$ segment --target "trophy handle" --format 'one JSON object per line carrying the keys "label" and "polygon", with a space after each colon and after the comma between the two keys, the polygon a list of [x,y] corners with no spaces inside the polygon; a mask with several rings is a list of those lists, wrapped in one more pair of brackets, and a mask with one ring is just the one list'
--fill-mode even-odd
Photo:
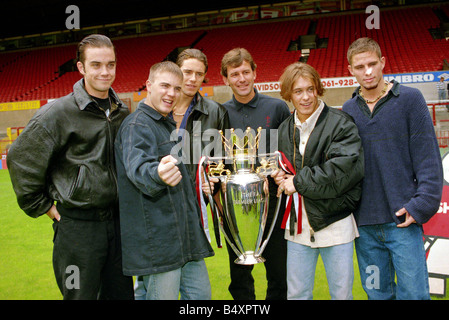
{"label": "trophy handle", "polygon": [[[225,239],[237,256],[239,256],[242,254],[233,243],[226,233],[220,220],[219,208],[216,203],[216,202],[211,193],[207,195],[210,203],[211,208],[211,212],[213,216],[214,228],[215,235],[217,244],[218,247],[222,247],[221,242],[220,233],[220,229],[224,236]],[[208,174],[206,174],[207,165],[205,160],[202,164],[204,171],[204,175],[207,182],[210,190],[212,189]],[[209,158],[206,160],[210,160]]]}
{"label": "trophy handle", "polygon": [[263,242],[259,249],[255,255],[261,255],[265,248],[268,243],[269,240],[274,229],[280,208],[282,196],[281,196],[277,198],[277,203],[276,205],[274,217],[269,230],[266,238]]}
{"label": "trophy handle", "polygon": [[[282,201],[282,195],[277,198],[277,202],[275,210],[275,212],[271,225],[266,238],[263,242],[256,254],[261,255],[267,245],[275,226],[279,212],[281,203]],[[274,158],[275,156],[278,163],[281,159],[281,155],[277,150],[274,154]],[[270,167],[274,168],[271,166],[270,166]],[[269,154],[272,155],[273,155],[273,154]]]}
{"label": "trophy handle", "polygon": [[[222,247],[220,235],[220,230],[219,225],[221,225],[219,220],[218,207],[215,202],[215,200],[213,197],[212,192],[207,195],[211,209],[211,213],[213,218],[214,230],[217,245],[220,249]],[[208,184],[210,190],[212,190],[210,181],[207,173],[206,172],[207,168],[206,161],[202,163],[203,173],[204,176]]]}

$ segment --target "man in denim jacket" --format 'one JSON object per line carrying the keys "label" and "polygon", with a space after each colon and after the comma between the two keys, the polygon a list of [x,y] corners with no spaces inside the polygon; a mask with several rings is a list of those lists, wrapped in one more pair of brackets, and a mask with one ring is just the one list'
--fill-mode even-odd
{"label": "man in denim jacket", "polygon": [[117,136],[115,147],[119,189],[123,263],[123,268],[126,275],[142,276],[147,293],[146,299],[177,299],[180,292],[182,299],[211,299],[211,289],[204,258],[214,254],[201,224],[199,207],[194,192],[194,185],[185,165],[170,155],[177,142],[170,139],[171,132],[176,129],[176,124],[168,115],[179,98],[183,76],[178,66],[171,62],[161,62],[151,68],[147,85],[148,97],[140,103],[136,111],[124,121]]}

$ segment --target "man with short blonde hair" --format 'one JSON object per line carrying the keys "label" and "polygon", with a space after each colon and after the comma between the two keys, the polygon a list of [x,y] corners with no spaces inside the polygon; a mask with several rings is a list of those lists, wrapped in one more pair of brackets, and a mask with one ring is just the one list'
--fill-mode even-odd
{"label": "man with short blonde hair", "polygon": [[204,258],[214,255],[200,221],[200,211],[195,195],[195,188],[191,177],[184,163],[178,161],[170,154],[178,141],[171,141],[171,133],[176,130],[176,123],[168,116],[180,98],[183,75],[178,66],[172,62],[165,61],[152,66],[149,78],[146,83],[148,93],[146,99],[140,102],[135,112],[124,121],[117,135],[115,147],[119,190],[123,261],[123,270],[126,275],[141,276],[146,292],[146,299],[157,300],[177,300],[180,293],[182,299],[202,300],[211,299],[211,288]]}

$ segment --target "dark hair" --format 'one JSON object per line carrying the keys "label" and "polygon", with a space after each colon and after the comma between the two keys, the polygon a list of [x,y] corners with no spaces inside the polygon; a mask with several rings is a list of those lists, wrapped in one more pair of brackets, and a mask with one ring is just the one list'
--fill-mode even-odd
{"label": "dark hair", "polygon": [[225,54],[222,59],[221,66],[221,74],[225,77],[227,77],[227,70],[228,66],[229,66],[234,68],[239,67],[243,64],[244,61],[246,61],[250,64],[252,71],[256,71],[255,70],[257,66],[254,61],[251,55],[246,49],[242,48],[234,48]]}
{"label": "dark hair", "polygon": [[176,63],[179,67],[181,67],[184,61],[190,59],[196,59],[203,63],[205,67],[205,72],[209,71],[208,70],[208,63],[206,55],[200,50],[198,49],[193,48],[189,48],[184,50],[178,55],[178,57]]}
{"label": "dark hair", "polygon": [[[190,48],[183,50],[178,56],[176,63],[180,68],[183,64],[185,60],[191,59],[195,59],[203,63],[205,67],[205,73],[207,73],[208,69],[208,62],[207,57],[201,50],[193,48]],[[202,83],[207,83],[208,79],[204,78]]]}
{"label": "dark hair", "polygon": [[114,45],[113,44],[111,40],[106,36],[98,34],[93,34],[88,36],[87,36],[83,39],[82,39],[78,45],[77,50],[76,57],[77,61],[79,61],[84,64],[85,56],[85,52],[86,48],[91,47],[99,48],[104,47],[112,48],[114,51],[114,55],[116,54]]}

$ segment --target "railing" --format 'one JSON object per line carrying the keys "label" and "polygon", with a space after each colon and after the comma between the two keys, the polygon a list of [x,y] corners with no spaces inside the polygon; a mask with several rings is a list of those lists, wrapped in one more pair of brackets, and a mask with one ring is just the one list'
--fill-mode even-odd
{"label": "railing", "polygon": [[429,103],[429,101],[427,104],[431,110],[432,117],[433,123],[435,127],[435,131],[438,142],[440,148],[445,148],[449,147],[449,125],[447,129],[441,128],[444,123],[449,122],[449,118],[447,119],[441,119],[437,120],[436,113],[437,106],[438,107],[449,108],[449,100],[442,102],[433,102]]}

